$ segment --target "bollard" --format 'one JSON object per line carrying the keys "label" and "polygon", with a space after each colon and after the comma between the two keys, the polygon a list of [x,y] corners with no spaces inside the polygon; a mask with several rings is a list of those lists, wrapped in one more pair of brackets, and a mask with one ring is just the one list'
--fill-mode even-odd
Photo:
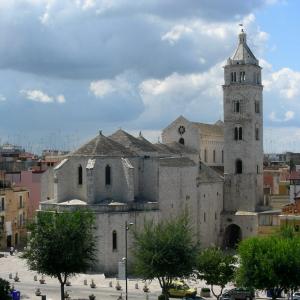
{"label": "bollard", "polygon": [[41,298],[41,300],[46,300],[46,295],[42,295]]}
{"label": "bollard", "polygon": [[84,285],[87,285],[87,279],[84,279]]}

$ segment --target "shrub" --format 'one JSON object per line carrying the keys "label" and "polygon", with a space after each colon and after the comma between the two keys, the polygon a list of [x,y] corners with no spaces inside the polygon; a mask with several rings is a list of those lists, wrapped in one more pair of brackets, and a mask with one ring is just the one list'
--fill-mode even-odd
{"label": "shrub", "polygon": [[10,287],[10,283],[7,281],[1,278],[0,279],[0,299],[3,300],[11,300],[11,296],[9,295],[10,293],[11,288]]}

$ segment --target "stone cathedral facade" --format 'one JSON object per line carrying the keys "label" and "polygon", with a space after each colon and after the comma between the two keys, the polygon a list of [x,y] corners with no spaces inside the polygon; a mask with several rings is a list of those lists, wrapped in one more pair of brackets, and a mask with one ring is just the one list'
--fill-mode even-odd
{"label": "stone cathedral facade", "polygon": [[[246,34],[242,31],[239,35],[238,47],[233,57],[229,58],[224,68],[224,122],[219,121],[214,124],[207,124],[192,122],[181,116],[162,131],[162,143],[152,144],[141,135],[135,137],[120,129],[107,138],[100,132],[96,137],[72,153],[55,167],[53,179],[54,198],[41,203],[41,209],[71,210],[84,207],[93,210],[96,214],[98,245],[98,264],[94,267],[107,273],[117,273],[119,263],[125,255],[125,221],[133,223],[134,228],[141,228],[146,219],[157,221],[178,216],[184,211],[188,211],[191,225],[195,238],[204,247],[215,245],[233,248],[240,239],[257,234],[259,212],[267,209],[263,202],[263,124],[261,70],[259,63],[247,45]],[[131,237],[129,231],[129,250],[131,246]]]}

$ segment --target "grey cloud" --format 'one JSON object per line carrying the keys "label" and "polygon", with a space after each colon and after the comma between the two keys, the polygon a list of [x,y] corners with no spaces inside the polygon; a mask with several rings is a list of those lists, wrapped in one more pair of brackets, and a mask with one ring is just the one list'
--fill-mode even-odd
{"label": "grey cloud", "polygon": [[[209,68],[225,55],[217,40],[208,52],[206,47],[212,40],[202,35],[196,36],[197,32],[180,40],[174,45],[161,40],[162,35],[169,31],[178,22],[201,18],[216,21],[233,20],[236,15],[244,15],[261,6],[263,1],[245,1],[233,0],[229,1],[195,0],[149,0],[133,1],[129,0],[113,1],[111,7],[98,14],[100,3],[89,9],[83,10],[77,7],[73,1],[55,1],[47,7],[41,5],[19,4],[8,4],[1,9],[0,16],[0,68],[7,68],[46,76],[81,79],[111,78],[127,70],[133,70],[142,76],[163,77],[175,71],[183,73],[200,71]],[[207,64],[200,63],[200,56],[205,52]],[[47,13],[47,22],[41,23]],[[9,8],[10,16],[6,13]]]}

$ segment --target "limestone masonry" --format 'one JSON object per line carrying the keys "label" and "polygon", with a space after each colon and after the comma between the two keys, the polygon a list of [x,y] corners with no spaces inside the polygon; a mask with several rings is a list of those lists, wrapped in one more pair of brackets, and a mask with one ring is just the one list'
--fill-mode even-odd
{"label": "limestone masonry", "polygon": [[[224,247],[234,247],[240,239],[256,234],[258,225],[257,221],[259,212],[267,209],[263,202],[263,124],[261,70],[259,63],[247,45],[246,34],[242,31],[239,35],[238,47],[233,57],[229,58],[224,68],[224,122],[219,121],[214,124],[207,124],[192,122],[181,116],[164,129],[162,135],[162,143],[152,144],[141,135],[135,137],[120,129],[107,138],[100,132],[96,137],[72,153],[55,167],[53,177],[53,198],[41,203],[41,209],[73,210],[79,207],[88,208],[95,212],[97,221],[98,250],[98,265],[94,267],[107,273],[117,273],[119,263],[125,255],[125,221],[132,222],[135,228],[142,228],[144,221],[152,218],[155,222],[177,216],[186,210],[188,212],[195,238],[200,241],[202,247],[216,245]],[[129,249],[131,245],[131,237],[129,232]]]}

